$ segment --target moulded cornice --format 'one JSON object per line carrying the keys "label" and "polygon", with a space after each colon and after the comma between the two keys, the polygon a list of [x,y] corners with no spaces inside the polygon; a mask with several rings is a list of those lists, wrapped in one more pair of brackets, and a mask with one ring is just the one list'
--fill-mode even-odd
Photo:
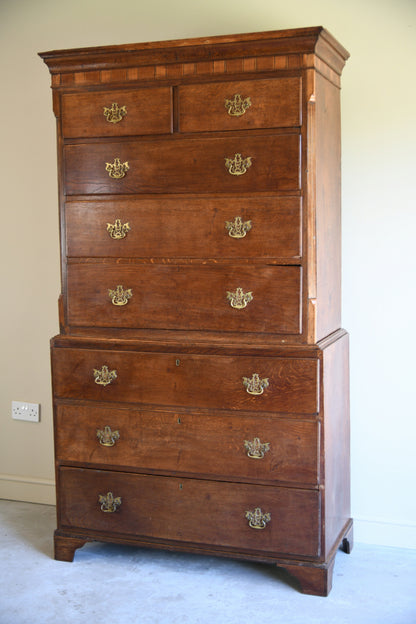
{"label": "moulded cornice", "polygon": [[46,64],[52,74],[80,71],[108,70],[137,67],[161,63],[170,64],[239,59],[240,58],[283,55],[288,54],[314,54],[340,75],[349,54],[328,31],[321,27],[306,28],[263,32],[155,42],[84,48],[43,52],[39,54]]}

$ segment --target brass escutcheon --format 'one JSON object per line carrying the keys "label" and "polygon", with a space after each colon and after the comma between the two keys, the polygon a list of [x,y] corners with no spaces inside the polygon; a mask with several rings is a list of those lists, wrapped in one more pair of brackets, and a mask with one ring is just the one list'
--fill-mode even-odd
{"label": "brass escutcheon", "polygon": [[246,293],[243,292],[242,288],[238,287],[235,292],[227,291],[227,299],[230,303],[231,307],[237,309],[242,309],[246,307],[248,303],[250,303],[253,299],[253,295],[251,291]]}
{"label": "brass escutcheon", "polygon": [[109,492],[105,495],[99,495],[99,500],[101,511],[107,513],[112,513],[116,512],[122,501],[120,497],[114,497],[113,492]]}
{"label": "brass escutcheon", "polygon": [[263,513],[260,507],[258,507],[253,510],[246,511],[245,516],[248,521],[249,526],[254,529],[265,529],[266,525],[271,519],[271,515],[269,512]]}
{"label": "brass escutcheon", "polygon": [[110,427],[106,425],[103,430],[97,429],[96,434],[100,444],[103,446],[108,447],[114,446],[116,442],[120,437],[119,430],[112,431]]}
{"label": "brass escutcheon", "polygon": [[113,305],[118,306],[123,306],[127,304],[129,299],[133,296],[132,289],[126,289],[121,285],[117,285],[115,289],[108,289],[108,294],[110,298]]}
{"label": "brass escutcheon", "polygon": [[229,115],[238,117],[243,115],[246,111],[251,105],[250,97],[243,98],[239,93],[236,93],[232,99],[225,99],[224,105]]}
{"label": "brass escutcheon", "polygon": [[112,103],[110,107],[104,107],[103,114],[108,122],[113,123],[117,123],[121,121],[123,117],[127,115],[127,111],[126,106],[119,107],[117,103]]}
{"label": "brass escutcheon", "polygon": [[129,165],[127,161],[121,164],[120,158],[116,157],[113,163],[106,163],[105,169],[108,173],[110,177],[116,179],[120,179],[124,177],[129,169]]}
{"label": "brass escutcheon", "polygon": [[116,219],[114,224],[107,223],[107,231],[110,237],[111,238],[117,240],[125,238],[127,234],[131,229],[128,222],[124,224],[122,224],[120,219]]}
{"label": "brass escutcheon", "polygon": [[244,158],[242,157],[241,153],[236,153],[234,158],[229,158],[225,157],[225,166],[230,174],[238,176],[245,174],[252,163],[252,157],[248,157]]}
{"label": "brass escutcheon", "polygon": [[240,216],[236,216],[233,221],[225,221],[225,227],[227,230],[230,237],[239,239],[245,237],[248,231],[250,231],[252,226],[250,221],[243,221]]}
{"label": "brass escutcheon", "polygon": [[95,383],[99,385],[106,386],[110,384],[117,378],[117,373],[115,369],[110,371],[106,365],[103,365],[101,370],[97,369],[93,369],[93,374]]}
{"label": "brass escutcheon", "polygon": [[247,393],[254,395],[259,395],[263,394],[265,388],[269,387],[269,382],[268,378],[261,379],[258,373],[254,373],[251,378],[243,377],[243,384],[246,389]]}
{"label": "brass escutcheon", "polygon": [[255,437],[252,441],[244,440],[244,446],[247,451],[247,457],[255,459],[260,459],[264,458],[265,453],[270,450],[270,443],[262,443],[258,437]]}

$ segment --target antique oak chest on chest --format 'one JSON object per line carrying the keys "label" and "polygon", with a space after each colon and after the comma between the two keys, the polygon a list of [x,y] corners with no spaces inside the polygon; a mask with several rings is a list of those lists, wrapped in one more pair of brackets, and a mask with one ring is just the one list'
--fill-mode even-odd
{"label": "antique oak chest on chest", "polygon": [[59,306],[61,332],[51,341],[58,525],[55,535],[55,558],[72,561],[75,550],[91,539],[269,562],[284,568],[297,578],[303,592],[325,595],[330,591],[335,553],[340,545],[348,553],[352,545],[349,493],[348,335],[340,326],[340,75],[349,53],[326,31],[320,27],[242,35],[47,52],[40,54],[52,74],[53,108],[57,118],[62,288]]}

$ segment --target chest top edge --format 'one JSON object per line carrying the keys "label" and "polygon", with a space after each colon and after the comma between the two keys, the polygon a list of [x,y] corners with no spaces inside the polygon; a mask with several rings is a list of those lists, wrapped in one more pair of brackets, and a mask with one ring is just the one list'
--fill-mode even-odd
{"label": "chest top edge", "polygon": [[251,57],[281,56],[287,54],[301,54],[305,55],[316,54],[322,61],[327,63],[340,75],[349,54],[345,49],[327,30],[320,26],[315,27],[218,36],[143,43],[58,50],[38,53],[53,74],[57,74],[78,71],[84,72],[133,68],[159,64],[169,65],[183,63],[230,61]]}

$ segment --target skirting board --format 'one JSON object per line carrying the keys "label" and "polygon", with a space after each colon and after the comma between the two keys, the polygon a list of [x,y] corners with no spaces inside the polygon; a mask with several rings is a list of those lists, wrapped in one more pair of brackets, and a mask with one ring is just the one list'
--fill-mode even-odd
{"label": "skirting board", "polygon": [[416,524],[402,524],[377,521],[370,519],[361,519],[353,515],[354,525],[354,542],[360,543],[399,548],[416,549]]}
{"label": "skirting board", "polygon": [[[354,540],[358,543],[363,543],[383,546],[416,549],[416,525],[391,523],[360,518],[354,515]],[[10,475],[0,475],[0,499],[55,505],[56,501],[55,492],[55,484],[53,480],[39,479]]]}
{"label": "skirting board", "polygon": [[4,499],[11,500],[56,505],[55,484],[53,480],[11,475],[0,475],[0,499]]}

